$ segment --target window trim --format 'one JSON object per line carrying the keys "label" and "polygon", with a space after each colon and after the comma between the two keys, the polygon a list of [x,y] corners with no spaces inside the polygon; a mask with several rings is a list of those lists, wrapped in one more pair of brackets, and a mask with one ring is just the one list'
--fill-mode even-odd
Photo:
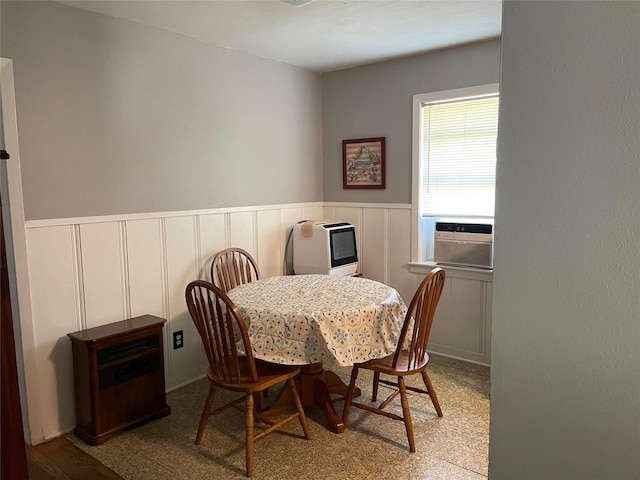
{"label": "window trim", "polygon": [[414,95],[413,100],[412,115],[413,119],[412,126],[412,197],[411,220],[411,263],[429,263],[422,259],[420,244],[419,227],[420,197],[421,191],[420,184],[421,180],[420,171],[420,137],[422,129],[422,122],[421,107],[423,103],[427,103],[443,101],[452,101],[499,94],[499,83],[482,85]]}

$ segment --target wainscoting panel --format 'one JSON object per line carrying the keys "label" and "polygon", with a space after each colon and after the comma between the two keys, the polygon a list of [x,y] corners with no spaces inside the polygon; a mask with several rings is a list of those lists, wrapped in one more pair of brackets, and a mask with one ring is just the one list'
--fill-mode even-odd
{"label": "wainscoting panel", "polygon": [[[475,271],[452,267],[444,267],[447,275],[444,289],[432,327],[429,344],[429,351],[486,365],[490,365],[491,357],[491,312],[492,290],[492,273],[487,271]],[[413,271],[420,270],[419,281],[432,268],[411,266]]]}
{"label": "wainscoting panel", "polygon": [[283,215],[284,224],[288,227],[292,226],[293,224],[303,220],[310,220],[321,221],[325,220],[324,209],[320,206],[304,206],[298,209],[286,209],[282,211]]}
{"label": "wainscoting panel", "polygon": [[82,283],[84,290],[84,304],[86,323],[86,327],[90,328],[114,322],[128,317],[128,306],[124,298],[126,280],[124,276],[123,264],[124,260],[121,230],[121,222],[105,222],[84,224],[79,226],[79,237]]}
{"label": "wainscoting panel", "polygon": [[280,229],[275,227],[279,225],[279,215],[277,210],[265,210],[256,212],[256,231],[258,232],[256,253],[262,277],[269,277],[282,274],[282,263],[283,255]]}
{"label": "wainscoting panel", "polygon": [[[197,225],[196,216],[164,218],[165,230],[166,280],[168,296],[168,321],[164,328],[165,342],[169,350],[167,374],[167,384],[168,388],[183,384],[202,374],[205,364],[199,335],[187,310],[185,299],[185,287],[191,281],[198,278],[200,270],[196,227]],[[172,347],[173,332],[183,331],[183,347],[175,350]]]}
{"label": "wainscoting panel", "polygon": [[163,252],[162,233],[162,222],[158,219],[147,219],[145,220],[133,220],[124,222],[126,234],[126,256],[128,277],[129,317],[135,317],[147,314],[155,315],[166,319],[166,312]]}
{"label": "wainscoting panel", "polygon": [[[303,208],[299,207],[294,207],[292,208],[285,208],[280,210],[280,220],[283,233],[285,231],[296,223],[302,220],[308,220],[318,218],[314,214],[309,212],[305,215]],[[320,213],[319,217],[323,216]],[[284,248],[284,242],[283,245]]]}
{"label": "wainscoting panel", "polygon": [[301,208],[301,216],[298,221],[302,220],[315,219],[323,220],[323,208],[319,206],[305,206]]}
{"label": "wainscoting panel", "polygon": [[385,209],[377,209],[370,208],[363,209],[361,217],[362,219],[361,233],[360,238],[366,238],[365,242],[359,241],[359,256],[361,259],[361,271],[364,277],[379,281],[384,283],[386,278],[387,264],[387,253],[388,211]]}
{"label": "wainscoting panel", "polygon": [[[33,299],[33,307],[32,312],[35,318],[41,319],[44,325],[63,329],[64,334],[86,328],[82,323],[80,312],[73,227],[66,225],[46,228],[35,228],[27,230],[27,246],[29,253],[29,268],[31,295]],[[34,331],[39,339],[51,338],[51,333],[47,328]]]}
{"label": "wainscoting panel", "polygon": [[76,271],[76,257],[73,231],[73,227],[66,225],[46,228],[36,228],[28,230],[26,236],[28,253],[31,297],[33,301],[32,314],[37,323],[34,329],[34,343],[36,347],[32,353],[31,362],[36,365],[38,391],[36,399],[29,399],[29,405],[37,405],[37,412],[30,412],[29,420],[39,419],[41,423],[30,430],[41,432],[45,438],[74,426],[75,422],[72,359],[71,345],[66,334],[83,329],[80,312]]}
{"label": "wainscoting panel", "polygon": [[457,319],[470,318],[482,318],[484,314],[484,302],[486,282],[479,282],[474,280],[459,278],[450,278],[451,289],[451,293],[457,293],[458,297],[455,302],[451,302],[448,323],[450,327],[450,339],[460,350],[468,352],[473,352],[481,354],[485,354],[483,321],[470,323],[456,321]]}
{"label": "wainscoting panel", "polygon": [[242,248],[252,254],[257,256],[257,233],[256,216],[255,212],[245,211],[240,212],[233,212],[229,214],[230,228],[230,245],[236,247]]}
{"label": "wainscoting panel", "polygon": [[226,216],[223,212],[218,214],[206,214],[198,216],[200,227],[200,258],[199,262],[200,268],[198,278],[204,280],[211,281],[210,274],[210,268],[212,260],[216,253],[226,248],[227,244],[227,235]]}
{"label": "wainscoting panel", "polygon": [[411,253],[411,213],[410,209],[404,209],[396,208],[388,210],[388,225],[385,233],[388,237],[388,243],[386,251],[387,256],[386,263],[388,267],[388,273],[386,279],[388,284],[393,286],[401,295],[407,304],[409,304],[421,279],[409,271],[409,264]]}
{"label": "wainscoting panel", "polygon": [[364,210],[368,210],[371,208],[360,207],[356,207],[345,206],[341,207],[335,207],[335,215],[332,219],[348,222],[356,226],[356,230],[362,231],[362,216]]}

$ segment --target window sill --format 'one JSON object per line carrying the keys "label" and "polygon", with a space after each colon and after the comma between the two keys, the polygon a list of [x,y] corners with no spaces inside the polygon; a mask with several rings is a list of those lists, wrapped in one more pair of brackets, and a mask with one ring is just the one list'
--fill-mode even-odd
{"label": "window sill", "polygon": [[449,276],[457,278],[463,278],[476,280],[491,281],[493,280],[493,269],[484,269],[471,267],[448,265],[441,264],[431,261],[425,262],[408,262],[410,272],[417,274],[427,274],[436,267],[440,267],[444,269]]}

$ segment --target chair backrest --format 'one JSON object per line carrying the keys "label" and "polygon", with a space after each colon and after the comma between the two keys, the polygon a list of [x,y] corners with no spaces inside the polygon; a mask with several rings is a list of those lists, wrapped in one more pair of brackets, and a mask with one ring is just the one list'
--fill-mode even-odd
{"label": "chair backrest", "polygon": [[409,351],[409,366],[416,366],[422,363],[426,357],[428,340],[436,309],[442,293],[445,281],[445,271],[439,267],[434,269],[426,276],[417,289],[408,308],[393,362],[395,368],[402,350]]}
{"label": "chair backrest", "polygon": [[[186,288],[185,296],[189,312],[201,337],[214,380],[228,384],[236,384],[242,381],[257,381],[257,372],[245,323],[234,304],[221,289],[206,281],[198,280],[190,282]],[[241,341],[245,352],[238,352],[238,345]]]}
{"label": "chair backrest", "polygon": [[211,282],[226,292],[234,288],[239,285],[251,282],[260,279],[260,272],[256,261],[248,252],[240,248],[232,247],[221,251],[214,257],[211,267]]}

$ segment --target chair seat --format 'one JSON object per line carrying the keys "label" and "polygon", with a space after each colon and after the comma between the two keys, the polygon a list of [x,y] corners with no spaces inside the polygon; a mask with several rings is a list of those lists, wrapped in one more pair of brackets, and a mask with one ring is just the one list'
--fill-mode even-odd
{"label": "chair seat", "polygon": [[421,362],[415,363],[410,363],[409,354],[409,350],[402,350],[399,355],[397,363],[395,367],[392,366],[393,362],[394,354],[378,359],[373,359],[358,365],[358,367],[379,372],[385,374],[396,376],[412,375],[424,369],[427,365],[429,361],[429,357],[427,352]]}
{"label": "chair seat", "polygon": [[239,357],[240,371],[240,379],[238,382],[228,383],[214,375],[210,368],[207,373],[209,380],[222,388],[233,391],[246,392],[254,392],[261,391],[283,381],[294,377],[300,372],[300,368],[295,366],[280,365],[258,360],[254,360],[258,375],[258,379],[255,383],[251,378],[249,361],[247,357]]}

